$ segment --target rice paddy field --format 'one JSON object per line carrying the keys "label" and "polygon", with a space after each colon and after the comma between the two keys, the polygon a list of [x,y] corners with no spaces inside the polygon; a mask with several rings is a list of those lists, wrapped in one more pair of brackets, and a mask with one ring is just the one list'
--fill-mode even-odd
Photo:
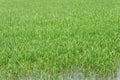
{"label": "rice paddy field", "polygon": [[107,80],[109,75],[109,80],[113,80],[117,75],[117,70],[119,69],[120,55],[120,0],[0,0],[0,80],[103,80]]}

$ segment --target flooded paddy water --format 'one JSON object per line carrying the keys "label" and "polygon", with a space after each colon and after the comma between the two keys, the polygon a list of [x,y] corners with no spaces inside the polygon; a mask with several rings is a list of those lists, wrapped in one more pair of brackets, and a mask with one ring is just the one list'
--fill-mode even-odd
{"label": "flooded paddy water", "polygon": [[47,76],[48,77],[43,76],[39,77],[41,76],[31,76],[20,78],[18,79],[21,80],[120,80],[120,69],[118,69],[116,76],[116,77],[111,76],[103,77],[98,77],[95,75],[90,76],[88,77],[81,73],[75,72],[65,75],[60,75],[56,78],[50,78],[50,75],[49,77]]}
{"label": "flooded paddy water", "polygon": [[0,78],[0,80],[120,80],[120,69],[118,69],[115,76],[109,75],[111,76],[107,76],[105,77],[103,73],[103,76],[99,77],[96,75],[88,76],[84,76],[86,75],[80,72],[74,71],[68,74],[63,74],[65,75],[61,74],[54,78],[49,75],[49,77],[47,74],[41,75],[43,76],[39,75],[36,75],[22,76],[14,78],[12,76],[11,78],[4,75],[4,77],[2,78]]}

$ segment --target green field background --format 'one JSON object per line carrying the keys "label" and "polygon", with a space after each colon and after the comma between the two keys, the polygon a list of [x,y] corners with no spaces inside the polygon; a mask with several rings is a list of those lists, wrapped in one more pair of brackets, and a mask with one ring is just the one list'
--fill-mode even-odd
{"label": "green field background", "polygon": [[5,75],[9,77],[15,77],[33,75],[42,75],[47,74],[54,77],[58,76],[59,74],[63,75],[75,70],[86,74],[87,75],[93,74],[100,75],[115,75],[117,69],[119,65],[120,57],[120,0],[0,0],[0,78],[2,79]]}

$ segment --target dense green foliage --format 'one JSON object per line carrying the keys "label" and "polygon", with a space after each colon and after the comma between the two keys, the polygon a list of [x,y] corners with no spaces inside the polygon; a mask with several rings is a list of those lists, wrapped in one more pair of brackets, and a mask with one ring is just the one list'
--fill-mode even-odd
{"label": "dense green foliage", "polygon": [[84,73],[93,74],[99,74],[97,75],[104,74],[109,75],[114,73],[117,69],[120,55],[120,0],[0,0],[0,79],[5,75],[9,77],[15,77],[25,75],[25,76],[32,75],[39,75],[48,74],[55,77],[57,75],[65,73],[66,74],[73,70],[78,70]]}

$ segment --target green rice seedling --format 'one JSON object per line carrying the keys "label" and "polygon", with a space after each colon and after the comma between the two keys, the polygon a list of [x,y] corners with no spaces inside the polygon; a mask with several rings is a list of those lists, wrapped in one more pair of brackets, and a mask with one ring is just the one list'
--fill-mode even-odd
{"label": "green rice seedling", "polygon": [[[43,78],[53,80],[59,80],[70,79],[65,75],[70,75],[71,72],[78,71],[77,77],[81,77],[80,74],[81,72],[84,76],[83,80],[92,77],[97,76],[98,80],[102,77],[107,77],[109,76],[116,77],[117,71],[119,65],[120,57],[120,5],[120,1],[118,0],[68,0],[11,0],[0,0],[0,80],[5,79],[10,80],[15,79],[16,80],[23,78],[26,80],[26,78],[32,79],[42,79]],[[71,79],[78,79],[72,75]]]}

